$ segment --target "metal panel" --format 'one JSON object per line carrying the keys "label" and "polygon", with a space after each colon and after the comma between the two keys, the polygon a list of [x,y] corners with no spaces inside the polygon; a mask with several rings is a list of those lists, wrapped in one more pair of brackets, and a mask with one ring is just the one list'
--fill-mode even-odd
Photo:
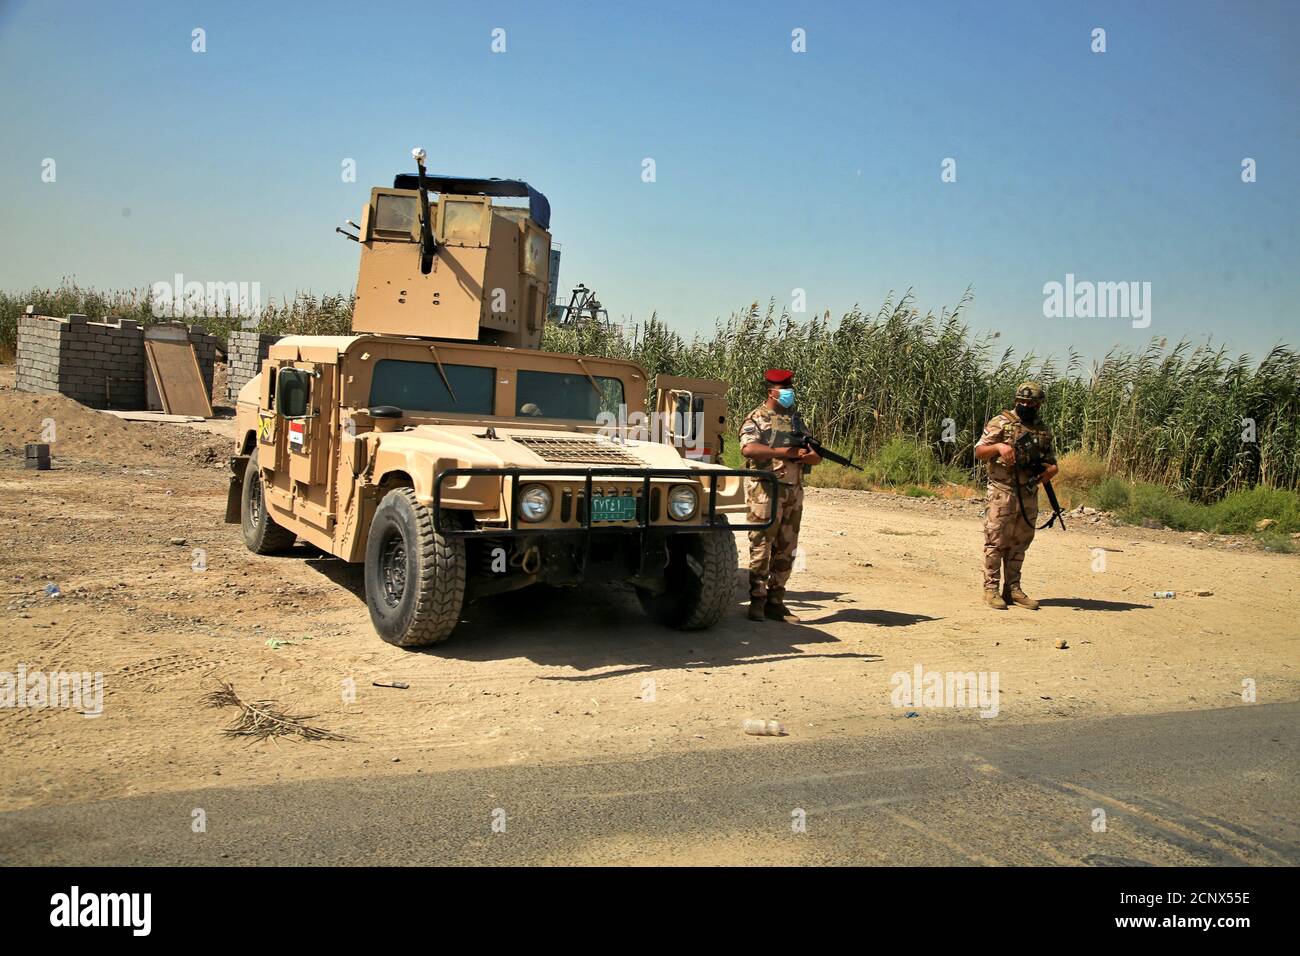
{"label": "metal panel", "polygon": [[187,338],[181,340],[146,337],[144,341],[145,353],[162,409],[169,414],[191,415],[211,418],[213,413],[205,384],[192,345]]}

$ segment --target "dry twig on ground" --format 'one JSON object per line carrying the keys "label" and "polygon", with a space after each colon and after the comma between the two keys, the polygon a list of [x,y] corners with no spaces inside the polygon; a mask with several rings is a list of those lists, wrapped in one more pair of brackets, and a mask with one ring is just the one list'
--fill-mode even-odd
{"label": "dry twig on ground", "polygon": [[233,706],[239,708],[240,714],[234,723],[222,732],[227,737],[249,737],[263,740],[280,736],[294,736],[307,741],[329,740],[342,741],[348,738],[327,730],[307,724],[316,715],[292,715],[276,709],[277,702],[272,700],[246,701],[240,698],[230,682],[221,681],[221,688],[202,697],[203,703],[210,707],[224,707]]}

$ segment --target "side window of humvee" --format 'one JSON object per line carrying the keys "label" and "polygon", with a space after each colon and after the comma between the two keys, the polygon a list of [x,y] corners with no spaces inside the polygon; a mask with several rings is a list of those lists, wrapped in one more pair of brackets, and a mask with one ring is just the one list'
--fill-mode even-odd
{"label": "side window of humvee", "polygon": [[704,397],[694,395],[691,391],[672,391],[673,402],[672,435],[688,442],[695,440],[697,423],[702,423],[704,410]]}
{"label": "side window of humvee", "polygon": [[311,373],[305,370],[293,368],[284,368],[279,371],[276,393],[276,409],[281,416],[287,419],[305,418],[309,415],[310,397]]}

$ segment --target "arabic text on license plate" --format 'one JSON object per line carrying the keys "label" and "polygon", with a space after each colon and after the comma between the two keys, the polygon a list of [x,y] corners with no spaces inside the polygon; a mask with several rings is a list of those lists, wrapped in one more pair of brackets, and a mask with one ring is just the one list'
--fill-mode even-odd
{"label": "arabic text on license plate", "polygon": [[617,521],[634,520],[636,513],[636,499],[631,496],[606,496],[592,498],[592,521]]}

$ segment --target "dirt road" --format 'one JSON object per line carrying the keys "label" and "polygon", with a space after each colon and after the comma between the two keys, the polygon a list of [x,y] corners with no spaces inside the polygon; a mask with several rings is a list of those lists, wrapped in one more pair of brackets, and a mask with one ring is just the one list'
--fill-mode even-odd
{"label": "dirt road", "polygon": [[[1300,822],[1295,813],[1299,704],[1265,704],[1224,710],[934,730],[891,741],[851,736],[765,747],[677,752],[644,759],[478,768],[432,773],[319,780],[146,795],[0,813],[0,860],[65,865],[682,865],[872,865],[1293,866],[1300,862]],[[194,832],[194,810],[203,810],[206,830]]]}
{"label": "dirt road", "polygon": [[[287,557],[258,557],[244,550],[237,527],[223,524],[226,447],[221,435],[169,426],[123,423],[56,397],[34,397],[0,387],[0,506],[3,651],[0,670],[103,672],[103,715],[91,719],[67,708],[0,707],[0,810],[217,786],[233,787],[335,777],[402,775],[496,765],[586,762],[734,748],[774,748],[847,735],[894,740],[945,729],[1242,706],[1244,687],[1262,704],[1300,700],[1300,556],[1196,544],[1186,536],[1090,524],[1040,533],[1026,566],[1026,588],[1044,603],[1041,611],[994,611],[979,604],[980,530],[978,504],[901,499],[862,492],[810,491],[805,514],[804,563],[791,581],[792,603],[803,624],[749,623],[743,616],[740,578],[735,614],[711,632],[683,634],[651,626],[627,592],[528,590],[470,608],[452,641],[428,652],[405,652],[382,643],[370,629],[358,570],[304,548]],[[242,742],[221,736],[234,711],[204,707],[200,698],[226,679],[246,698],[271,698],[350,740],[330,743]],[[998,679],[997,715],[983,719],[975,707],[895,706],[893,676],[974,671]],[[49,419],[57,423],[54,471],[24,471],[19,450]],[[780,718],[790,733],[786,738],[745,738],[740,723],[749,716]],[[373,681],[406,681],[409,690],[374,687]],[[1173,601],[1151,598],[1163,588],[1179,592]],[[52,582],[63,596],[43,595]]]}

